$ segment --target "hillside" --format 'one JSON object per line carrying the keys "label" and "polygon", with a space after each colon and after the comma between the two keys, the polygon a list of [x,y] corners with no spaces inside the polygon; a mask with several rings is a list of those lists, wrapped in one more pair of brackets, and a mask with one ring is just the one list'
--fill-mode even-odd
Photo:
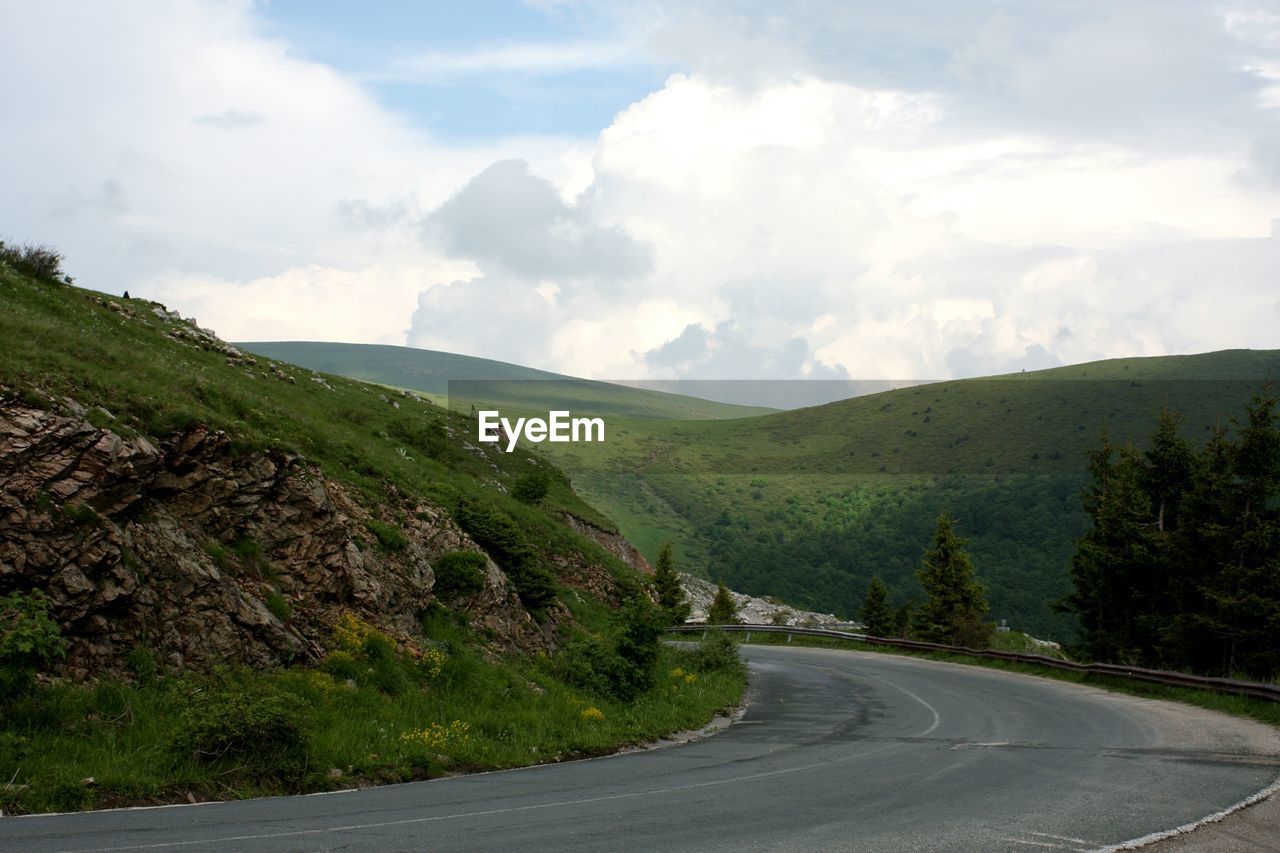
{"label": "hillside", "polygon": [[[154,302],[113,298],[21,271],[22,256],[0,247],[0,573],[0,775],[0,811],[10,813],[316,790],[426,777],[443,771],[507,767],[605,751],[697,726],[740,697],[746,678],[734,657],[700,664],[686,651],[660,648],[645,561],[552,465],[523,451],[507,454],[472,443],[471,422],[414,394],[317,373],[245,353]],[[696,670],[697,687],[675,693],[664,673],[678,667]]]}
{"label": "hillside", "polygon": [[576,378],[488,359],[399,346],[306,342],[246,342],[237,345],[249,352],[317,371],[423,393],[439,398],[454,397],[446,402],[455,411],[468,411],[472,402],[483,402],[515,410],[545,413],[548,409],[558,407],[594,415],[686,420],[737,418],[769,413],[772,409],[715,402],[685,395]]}
{"label": "hillside", "polygon": [[1067,591],[1065,563],[1086,522],[1078,498],[1088,457],[1104,427],[1117,443],[1144,441],[1162,404],[1181,412],[1186,436],[1201,442],[1216,423],[1228,424],[1269,373],[1280,373],[1280,352],[1236,350],[1192,356],[1115,360],[1002,377],[935,383],[750,419],[698,422],[614,421],[614,439],[602,446],[546,446],[545,451],[569,472],[581,493],[608,513],[645,553],[653,554],[661,537],[675,531],[683,565],[699,575],[721,578],[742,593],[777,596],[796,605],[854,618],[871,575],[880,574],[901,602],[918,594],[913,574],[938,511],[947,507],[959,516],[961,533],[970,537],[980,576],[988,583],[992,614],[1040,636],[1070,637],[1074,624],[1048,607]]}

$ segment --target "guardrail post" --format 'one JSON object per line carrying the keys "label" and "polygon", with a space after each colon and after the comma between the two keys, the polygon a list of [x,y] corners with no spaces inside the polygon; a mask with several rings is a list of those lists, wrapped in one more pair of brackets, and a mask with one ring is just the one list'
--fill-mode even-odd
{"label": "guardrail post", "polygon": [[751,639],[751,631],[747,631],[746,633],[746,637],[745,641],[746,643],[750,643]]}
{"label": "guardrail post", "polygon": [[792,641],[792,634],[789,632],[787,635],[787,642],[789,645]]}

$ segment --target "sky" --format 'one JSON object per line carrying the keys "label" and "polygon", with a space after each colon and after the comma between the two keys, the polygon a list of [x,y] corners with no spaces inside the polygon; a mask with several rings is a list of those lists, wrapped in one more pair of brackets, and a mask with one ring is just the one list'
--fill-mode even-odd
{"label": "sky", "polygon": [[901,0],[738,0],[451,2],[0,0],[0,239],[55,245],[80,286],[162,301],[229,340],[322,340],[405,345],[482,356],[595,379],[957,378],[1118,357],[1280,345],[1280,2]]}

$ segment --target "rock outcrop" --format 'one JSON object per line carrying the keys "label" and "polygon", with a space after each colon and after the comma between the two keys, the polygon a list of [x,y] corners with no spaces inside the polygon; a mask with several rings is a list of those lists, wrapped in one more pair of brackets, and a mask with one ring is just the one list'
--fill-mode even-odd
{"label": "rock outcrop", "polygon": [[[307,460],[277,451],[239,453],[225,434],[196,425],[156,443],[93,426],[74,402],[66,399],[46,410],[12,399],[0,389],[0,592],[39,589],[47,595],[71,645],[62,672],[73,677],[120,670],[133,648],[146,647],[168,668],[201,668],[227,663],[263,666],[317,657],[333,623],[343,610],[351,610],[396,636],[409,639],[423,610],[432,600],[432,561],[447,550],[482,550],[459,529],[442,508],[393,494],[371,511]],[[551,633],[528,616],[501,568],[490,561],[484,590],[457,604],[502,647],[547,648]],[[373,532],[377,523],[395,525],[402,535],[387,546]]]}
{"label": "rock outcrop", "polygon": [[[772,624],[799,627],[842,629],[862,629],[861,624],[839,620],[835,615],[803,611],[769,598],[758,598],[730,591],[738,610],[738,622],[756,624]],[[687,621],[691,623],[706,623],[708,610],[717,590],[716,584],[682,572],[680,576],[681,585],[691,605],[691,613]]]}

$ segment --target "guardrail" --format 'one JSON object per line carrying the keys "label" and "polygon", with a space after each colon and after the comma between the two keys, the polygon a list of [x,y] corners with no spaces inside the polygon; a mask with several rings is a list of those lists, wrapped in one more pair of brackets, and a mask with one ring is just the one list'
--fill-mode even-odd
{"label": "guardrail", "polygon": [[1246,696],[1280,703],[1280,686],[1234,679],[1197,676],[1183,673],[1101,663],[1083,664],[1040,655],[946,645],[913,640],[884,638],[863,634],[825,629],[753,624],[709,625],[691,624],[670,627],[668,631],[678,633],[694,633],[716,630],[745,633],[749,643],[751,633],[769,633],[793,635],[823,637],[910,650],[945,652],[994,659],[1034,664],[1069,671],[1118,677],[1170,686],[1185,687]]}

